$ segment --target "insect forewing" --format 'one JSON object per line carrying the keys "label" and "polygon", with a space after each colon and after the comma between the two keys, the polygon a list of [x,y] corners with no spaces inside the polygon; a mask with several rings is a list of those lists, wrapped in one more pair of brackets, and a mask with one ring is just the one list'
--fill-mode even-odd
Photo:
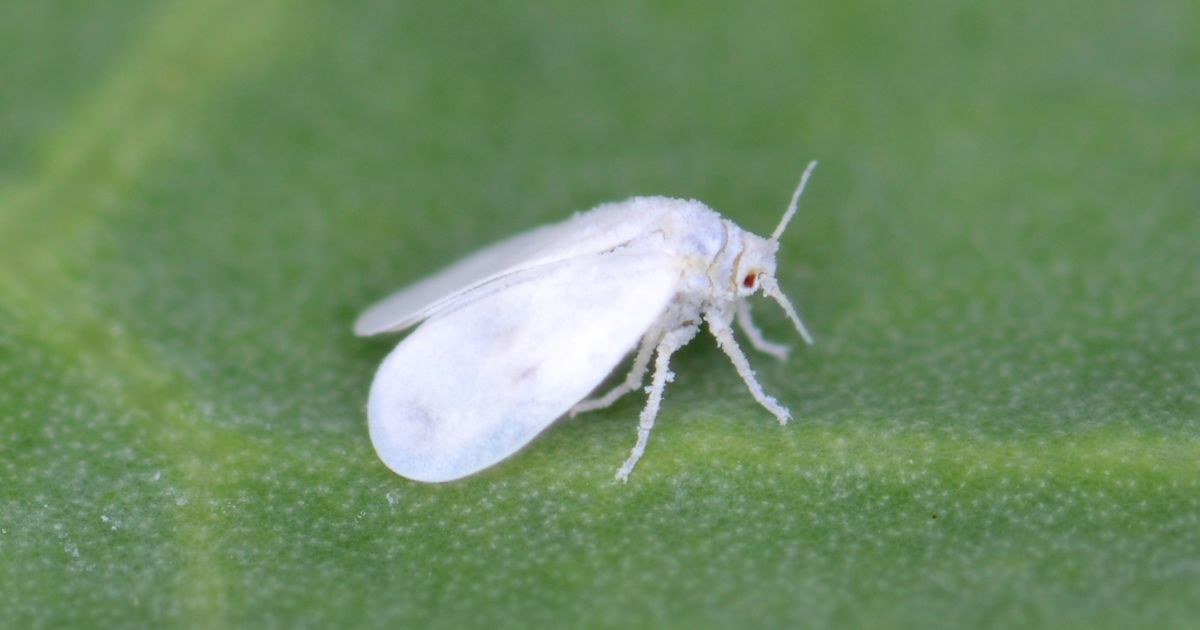
{"label": "insect forewing", "polygon": [[[493,280],[518,271],[576,257],[599,253],[619,246],[645,233],[647,227],[664,213],[663,204],[657,198],[636,198],[625,202],[605,205],[562,222],[520,234],[490,246],[465,258],[441,271],[385,298],[364,311],[355,323],[355,334],[366,335],[402,330],[428,317],[439,303]],[[678,200],[665,200],[674,203]]]}
{"label": "insect forewing", "polygon": [[403,341],[383,362],[373,381],[368,408],[371,439],[382,460],[395,472],[418,481],[449,481],[477,472],[513,454],[595,388],[659,317],[677,290],[680,271],[677,261],[658,248],[636,241],[615,251],[579,256],[514,274],[502,286],[434,316]]}
{"label": "insect forewing", "polygon": [[443,270],[381,300],[364,311],[355,323],[355,332],[360,335],[371,335],[383,332],[401,330],[421,320],[419,315],[424,307],[486,279],[522,260],[529,258],[531,252],[536,252],[540,243],[553,240],[551,233],[559,226],[551,225],[523,233],[495,244],[471,255]]}

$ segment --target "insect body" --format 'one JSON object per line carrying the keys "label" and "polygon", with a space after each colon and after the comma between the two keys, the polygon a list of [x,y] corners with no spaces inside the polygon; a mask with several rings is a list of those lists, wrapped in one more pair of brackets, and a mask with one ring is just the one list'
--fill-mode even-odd
{"label": "insect body", "polygon": [[[603,408],[640,386],[653,361],[647,404],[640,415],[636,445],[615,476],[626,481],[645,449],[667,382],[671,380],[670,357],[706,325],[757,401],[784,424],[790,413],[762,390],[732,333],[736,319],[755,348],[782,359],[787,348],[764,340],[752,321],[745,298],[759,291],[777,301],[807,343],[812,340],[775,280],[777,242],[793,214],[815,162],[808,166],[778,227],[768,239],[746,232],[701,203],[661,197],[641,197],[600,206],[565,221],[521,234],[482,250],[370,307],[357,320],[354,331],[361,336],[396,331],[424,322],[382,362],[370,390],[368,411],[371,440],[382,461],[397,474],[419,481],[446,482],[478,472],[512,455],[564,414]],[[632,368],[623,382],[599,398],[583,400],[636,347]]]}

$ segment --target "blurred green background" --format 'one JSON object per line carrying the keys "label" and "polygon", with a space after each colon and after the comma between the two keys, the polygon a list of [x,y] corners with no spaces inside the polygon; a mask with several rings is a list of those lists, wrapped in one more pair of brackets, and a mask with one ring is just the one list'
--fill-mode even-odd
{"label": "blurred green background", "polygon": [[[476,3],[156,2],[88,3],[14,0],[0,6],[0,626],[197,627],[465,626],[1196,627],[1200,601],[1200,5],[1190,0],[1015,2]],[[782,249],[779,276],[819,340],[784,364],[751,355],[764,387],[792,409],[795,421],[782,429],[755,402],[707,335],[680,353],[650,447],[628,486],[611,480],[633,443],[640,399],[559,423],[519,456],[460,484],[421,486],[391,474],[372,453],[363,410],[372,372],[398,338],[356,339],[349,332],[355,314],[374,299],[490,241],[632,193],[699,198],[752,232],[771,231],[805,162],[822,160]],[[779,311],[763,303],[758,318],[772,338],[799,343]]]}

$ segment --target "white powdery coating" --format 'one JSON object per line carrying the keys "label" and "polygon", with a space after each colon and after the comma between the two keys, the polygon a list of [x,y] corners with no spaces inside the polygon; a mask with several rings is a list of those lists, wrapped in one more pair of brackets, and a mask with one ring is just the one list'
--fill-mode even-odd
{"label": "white powdery coating", "polygon": [[[704,323],[755,399],[783,424],[791,414],[762,390],[731,329],[736,318],[755,348],[782,359],[787,349],[766,341],[751,320],[745,298],[760,290],[780,304],[806,342],[811,338],[775,280],[777,239],[792,216],[815,162],[805,172],[778,227],[769,240],[750,234],[699,202],[659,197],[640,197],[601,206],[556,224],[527,232],[491,246],[371,306],[354,323],[360,336],[400,330],[425,321],[384,360],[372,384],[368,407],[372,444],[388,468],[416,481],[445,482],[477,473],[516,453],[563,414],[605,407],[638,388],[648,372],[652,376],[633,451],[615,476],[625,482],[645,450],[667,385],[674,377],[668,365],[673,354],[693,339]],[[631,372],[620,386],[598,399],[581,402],[633,348],[638,348]]]}

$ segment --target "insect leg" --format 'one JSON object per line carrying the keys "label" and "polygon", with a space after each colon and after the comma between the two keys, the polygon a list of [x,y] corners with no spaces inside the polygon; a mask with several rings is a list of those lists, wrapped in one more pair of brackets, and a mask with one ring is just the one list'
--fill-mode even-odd
{"label": "insect leg", "polygon": [[690,323],[666,333],[658,344],[655,359],[655,370],[648,392],[647,403],[640,416],[637,441],[628,458],[616,473],[616,479],[625,482],[645,450],[649,435],[653,427],[660,405],[663,392],[668,381],[673,380],[673,374],[669,368],[669,361],[672,354],[691,340],[698,331],[698,324]]}
{"label": "insect leg", "polygon": [[717,312],[709,312],[704,315],[710,331],[716,339],[719,346],[729,358],[756,400],[776,417],[781,424],[786,424],[790,416],[789,411],[783,407],[772,397],[766,394],[756,379],[747,359],[734,338],[728,315]]}
{"label": "insect leg", "polygon": [[752,345],[756,350],[772,356],[782,361],[787,359],[787,355],[789,350],[788,346],[768,341],[763,337],[761,332],[754,323],[751,316],[751,310],[748,301],[743,299],[738,301],[737,321]]}
{"label": "insect leg", "polygon": [[625,394],[641,387],[646,372],[655,347],[664,338],[660,328],[656,328],[643,337],[631,368],[624,381],[599,398],[587,399],[576,404],[569,413],[572,417],[579,413],[609,407]]}

